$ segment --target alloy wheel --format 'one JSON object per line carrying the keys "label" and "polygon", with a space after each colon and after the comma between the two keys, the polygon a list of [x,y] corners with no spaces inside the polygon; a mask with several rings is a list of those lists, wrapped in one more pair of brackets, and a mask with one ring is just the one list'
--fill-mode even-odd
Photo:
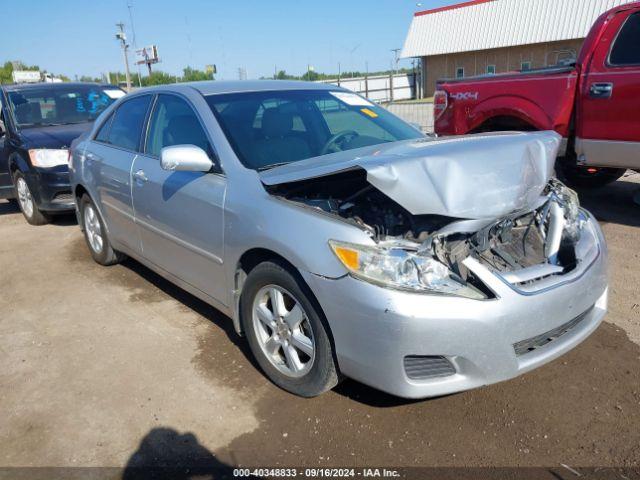
{"label": "alloy wheel", "polygon": [[84,206],[84,225],[88,241],[93,251],[98,254],[102,252],[104,243],[99,219],[94,207],[90,203]]}
{"label": "alloy wheel", "polygon": [[16,188],[18,196],[18,201],[22,210],[25,214],[29,218],[33,216],[34,210],[34,206],[33,199],[27,184],[25,180],[21,177],[16,180]]}
{"label": "alloy wheel", "polygon": [[252,323],[259,345],[269,362],[283,374],[292,378],[299,378],[308,373],[312,367],[315,357],[315,341],[310,322],[300,302],[288,291],[278,285],[268,285],[259,290],[254,299],[252,310],[253,314]]}

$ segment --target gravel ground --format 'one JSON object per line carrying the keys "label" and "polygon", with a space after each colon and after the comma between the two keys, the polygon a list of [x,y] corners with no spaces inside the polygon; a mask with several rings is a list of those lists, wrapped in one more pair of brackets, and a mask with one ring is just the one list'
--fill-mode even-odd
{"label": "gravel ground", "polygon": [[416,402],[398,399],[348,380],[321,398],[306,400],[294,397],[272,386],[257,370],[242,339],[236,338],[228,318],[130,260],[119,266],[104,268],[93,263],[73,218],[61,218],[46,227],[29,227],[11,205],[0,201],[0,277],[4,289],[0,303],[0,466],[83,466],[168,465],[199,460],[217,465],[292,466],[560,466],[640,466],[640,259],[639,247],[640,208],[631,201],[640,184],[640,175],[632,175],[599,191],[582,195],[583,203],[601,219],[609,243],[611,263],[611,309],[602,327],[583,344],[559,360],[512,381],[448,397]]}

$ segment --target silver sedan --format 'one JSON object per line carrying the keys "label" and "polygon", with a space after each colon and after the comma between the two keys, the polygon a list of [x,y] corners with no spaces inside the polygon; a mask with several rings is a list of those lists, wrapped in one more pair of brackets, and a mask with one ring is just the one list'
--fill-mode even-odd
{"label": "silver sedan", "polygon": [[173,85],[140,90],[117,101],[73,147],[70,172],[79,221],[94,260],[108,266],[129,255],[229,316],[239,334],[245,335],[261,369],[277,386],[309,398],[333,388],[344,375],[398,396],[418,398],[447,394],[506,380],[545,364],[576,346],[597,328],[607,309],[606,245],[595,219],[579,206],[576,194],[551,176],[561,138],[552,132],[492,134],[448,139],[432,139],[366,99],[336,86],[309,83],[260,81],[256,82],[209,82]]}

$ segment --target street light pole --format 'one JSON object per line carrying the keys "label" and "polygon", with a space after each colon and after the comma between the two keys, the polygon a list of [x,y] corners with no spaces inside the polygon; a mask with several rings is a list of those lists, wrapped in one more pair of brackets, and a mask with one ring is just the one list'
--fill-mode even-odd
{"label": "street light pole", "polygon": [[116,33],[116,38],[121,42],[121,46],[123,51],[123,56],[125,68],[127,91],[131,91],[131,80],[129,67],[128,56],[128,51],[129,45],[127,45],[125,32],[124,31],[124,23],[121,22],[115,25],[119,28],[119,32]]}

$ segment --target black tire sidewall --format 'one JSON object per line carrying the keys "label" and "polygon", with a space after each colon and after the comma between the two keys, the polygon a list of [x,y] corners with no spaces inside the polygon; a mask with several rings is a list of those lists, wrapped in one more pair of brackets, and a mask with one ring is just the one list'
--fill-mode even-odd
{"label": "black tire sidewall", "polygon": [[[301,279],[292,274],[287,267],[275,262],[265,262],[260,264],[252,270],[245,281],[240,302],[240,311],[243,328],[253,354],[261,368],[273,383],[287,391],[303,397],[313,397],[333,388],[338,382],[338,376],[333,347],[331,343],[328,327],[322,313],[311,299],[311,294],[308,288]],[[305,375],[299,378],[291,378],[280,372],[265,356],[259,344],[253,327],[252,312],[254,299],[259,290],[268,285],[278,285],[290,292],[300,303],[306,314],[313,332],[315,343],[315,358],[311,370]]]}

